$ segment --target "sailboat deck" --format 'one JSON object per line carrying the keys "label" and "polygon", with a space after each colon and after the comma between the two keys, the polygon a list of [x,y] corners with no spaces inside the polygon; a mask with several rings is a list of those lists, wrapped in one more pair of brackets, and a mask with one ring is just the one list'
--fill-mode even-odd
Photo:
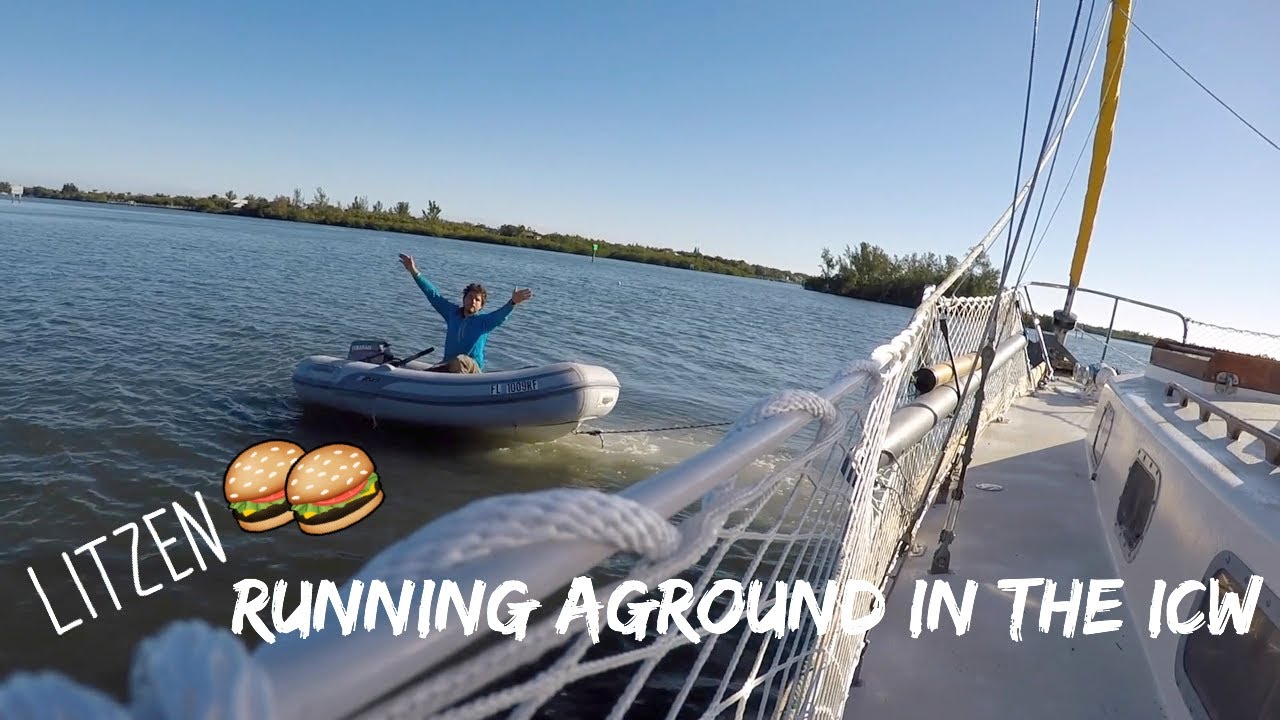
{"label": "sailboat deck", "polygon": [[[1207,419],[1202,419],[1199,406],[1194,401],[1181,408],[1179,396],[1166,396],[1167,384],[1144,377],[1134,377],[1122,381],[1118,386],[1134,407],[1154,425],[1162,427],[1184,447],[1198,450],[1200,464],[1210,473],[1220,476],[1225,484],[1240,487],[1280,508],[1280,483],[1275,482],[1278,468],[1268,460],[1268,445],[1248,430],[1233,442],[1228,436],[1228,424],[1220,414],[1211,413]],[[1258,395],[1259,399],[1239,398],[1214,394],[1206,383],[1183,380],[1180,384],[1223,412],[1261,432],[1273,435],[1280,431],[1280,404],[1275,396]]]}
{"label": "sailboat deck", "polygon": [[[956,527],[948,575],[929,575],[929,567],[949,506],[937,505],[927,515],[915,541],[924,545],[924,554],[905,559],[889,599],[886,615],[870,635],[858,685],[851,689],[845,719],[890,717],[983,719],[1122,718],[1133,720],[1165,717],[1139,640],[1130,602],[1098,618],[1124,620],[1121,630],[1086,636],[1079,633],[1085,615],[1081,606],[1074,637],[1063,638],[1063,613],[1055,613],[1049,634],[1038,631],[1041,589],[1033,588],[1028,595],[1019,643],[1009,637],[1014,594],[996,588],[1002,579],[1047,578],[1059,584],[1054,596],[1060,600],[1070,593],[1070,579],[1117,578],[1091,486],[1084,442],[1095,405],[1081,401],[1071,386],[1053,385],[1034,396],[1016,400],[1004,423],[993,424],[978,438]],[[945,579],[960,602],[967,579],[978,582],[970,629],[959,637],[944,603],[938,630],[913,639],[909,633],[914,586],[916,580]],[[979,484],[998,484],[1000,491],[977,490]],[[1113,591],[1104,598],[1119,599]]]}

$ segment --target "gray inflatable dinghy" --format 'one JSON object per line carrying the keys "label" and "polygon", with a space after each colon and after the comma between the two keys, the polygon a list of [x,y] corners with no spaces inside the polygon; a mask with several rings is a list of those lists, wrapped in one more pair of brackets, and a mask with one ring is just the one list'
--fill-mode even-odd
{"label": "gray inflatable dinghy", "polygon": [[525,442],[544,442],[569,434],[585,422],[608,415],[617,403],[621,387],[612,370],[599,366],[568,362],[505,371],[465,374],[430,372],[433,363],[415,361],[431,349],[407,359],[394,360],[385,341],[363,341],[353,343],[346,359],[322,355],[308,356],[297,365],[292,378],[295,391],[304,404],[361,415],[376,421],[384,420],[431,427],[451,428],[490,433]]}

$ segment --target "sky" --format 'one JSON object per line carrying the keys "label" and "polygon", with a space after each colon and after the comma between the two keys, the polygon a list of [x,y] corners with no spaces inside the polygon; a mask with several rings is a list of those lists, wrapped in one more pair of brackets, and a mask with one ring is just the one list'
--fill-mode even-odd
{"label": "sky", "polygon": [[[494,2],[471,3],[171,2],[11,3],[0,24],[0,45],[9,59],[0,96],[0,178],[19,183],[143,192],[279,195],[322,187],[333,200],[408,201],[416,212],[435,200],[446,218],[591,236],[604,241],[689,249],[807,273],[819,271],[819,252],[867,241],[894,253],[962,254],[986,233],[1014,196],[1035,2],[878,2]],[[1135,31],[1131,34],[1113,150],[1083,285],[1178,308],[1198,320],[1280,333],[1274,274],[1280,260],[1280,156],[1175,68]],[[1137,0],[1133,19],[1191,72],[1264,132],[1280,139],[1279,4],[1269,0]],[[1024,176],[1040,146],[1076,5],[1060,0],[1042,5]],[[1065,284],[1078,226],[1087,155],[1026,276]],[[1057,201],[1095,116],[1101,59],[1080,110],[1065,137],[1040,228]],[[1117,325],[1167,332],[1169,326],[1122,309]],[[1111,305],[1081,301],[1081,320],[1106,323]],[[1034,294],[1046,313],[1062,294]]]}

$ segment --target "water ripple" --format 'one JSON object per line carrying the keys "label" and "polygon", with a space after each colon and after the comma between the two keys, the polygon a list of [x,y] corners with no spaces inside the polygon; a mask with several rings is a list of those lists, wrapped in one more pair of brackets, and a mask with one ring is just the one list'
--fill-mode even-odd
{"label": "water ripple", "polygon": [[[469,282],[483,282],[495,308],[519,285],[536,292],[491,339],[488,358],[495,370],[569,359],[607,365],[624,384],[619,408],[596,425],[612,429],[728,421],[763,396],[785,387],[815,389],[850,357],[864,355],[903,326],[907,310],[805,292],[795,286],[529,250],[411,236],[147,209],[34,201],[0,208],[0,322],[0,361],[9,369],[0,380],[0,501],[7,511],[0,529],[0,581],[12,608],[1,621],[0,675],[19,667],[57,667],[119,688],[135,642],[167,619],[194,616],[225,622],[234,601],[231,584],[246,575],[340,579],[380,549],[427,521],[483,496],[566,485],[614,490],[636,482],[709,446],[721,431],[607,436],[606,440],[576,436],[548,445],[463,453],[423,432],[384,432],[359,423],[306,421],[300,414],[288,378],[297,359],[313,353],[343,354],[352,339],[381,338],[402,355],[442,343],[443,324],[396,260],[399,252],[414,254],[425,274],[451,297]],[[193,512],[195,491],[206,500],[229,560],[142,599],[126,591],[122,609],[56,639],[23,567],[66,576],[60,555],[175,501]],[[221,499],[222,472],[238,451],[267,437],[289,438],[309,448],[330,441],[356,440],[373,455],[390,499],[371,520],[331,538],[311,538],[289,528],[264,536],[240,533]],[[115,537],[102,549],[111,577],[128,589],[128,542]],[[80,602],[69,581],[48,590],[56,603]],[[164,566],[148,554],[143,573],[166,579]],[[159,521],[174,534],[171,514]],[[181,542],[187,567],[196,562]]]}

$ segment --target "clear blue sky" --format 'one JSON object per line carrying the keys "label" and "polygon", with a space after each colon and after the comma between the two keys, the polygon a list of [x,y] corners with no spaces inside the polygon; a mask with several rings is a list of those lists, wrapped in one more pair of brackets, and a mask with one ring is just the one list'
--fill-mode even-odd
{"label": "clear blue sky", "polygon": [[[138,191],[275,195],[322,186],[332,198],[440,203],[448,218],[589,235],[610,241],[688,248],[806,272],[817,271],[820,249],[870,241],[895,252],[961,253],[986,231],[1013,193],[1033,2],[536,2],[434,3],[16,3],[5,7],[0,34],[4,55],[0,177],[21,183]],[[1280,331],[1273,318],[1280,221],[1280,155],[1261,142],[1133,32],[1110,171],[1084,284],[1184,308],[1195,318]],[[1279,3],[1264,1],[1141,0],[1134,18],[1185,65],[1265,132],[1280,136]],[[1038,146],[1075,3],[1045,3],[1029,145]],[[1065,283],[1080,208],[1083,167],[1029,275]],[[1095,109],[1097,76],[1064,146],[1046,217],[1083,142]]]}

